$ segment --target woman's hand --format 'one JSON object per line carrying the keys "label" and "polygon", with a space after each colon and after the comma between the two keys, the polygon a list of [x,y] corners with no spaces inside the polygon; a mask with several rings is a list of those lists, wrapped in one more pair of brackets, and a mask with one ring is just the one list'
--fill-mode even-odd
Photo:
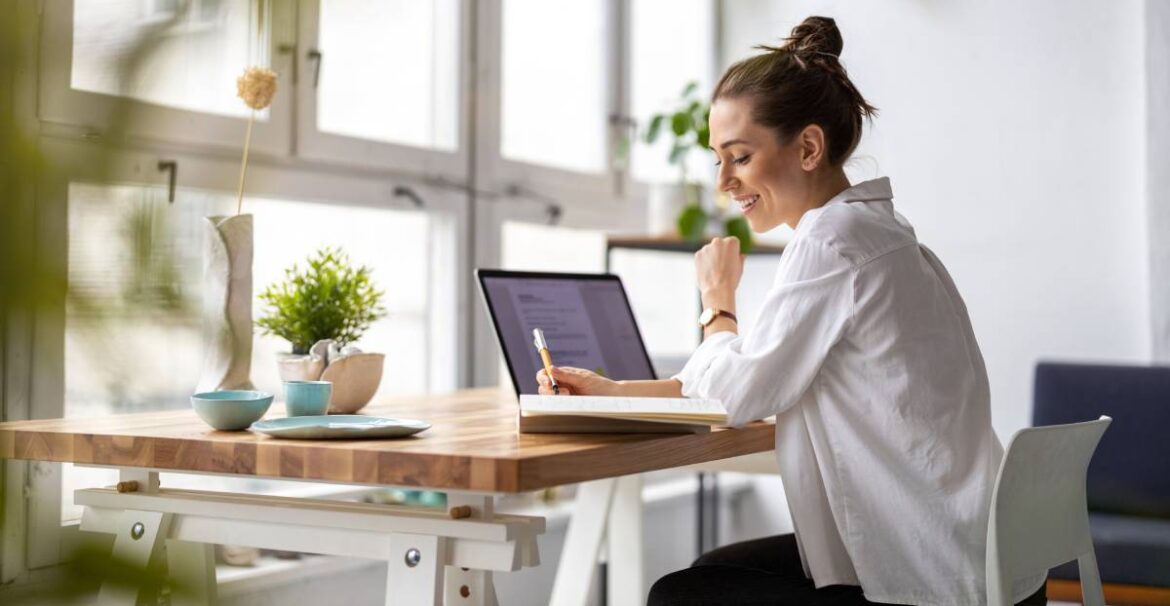
{"label": "woman's hand", "polygon": [[[619,395],[619,383],[588,370],[570,367],[557,367],[552,367],[552,373],[558,384],[560,395],[574,395],[610,396]],[[540,395],[554,395],[552,384],[545,372],[542,368],[537,374]]]}
{"label": "woman's hand", "polygon": [[731,312],[735,312],[735,292],[742,276],[744,264],[744,256],[741,252],[739,240],[734,237],[715,238],[696,253],[695,262],[697,281],[704,307],[713,307]]}

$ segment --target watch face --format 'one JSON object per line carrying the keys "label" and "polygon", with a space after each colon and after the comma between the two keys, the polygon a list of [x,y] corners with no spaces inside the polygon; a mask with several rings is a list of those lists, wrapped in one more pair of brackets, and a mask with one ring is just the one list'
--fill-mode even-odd
{"label": "watch face", "polygon": [[704,309],[699,318],[699,325],[705,326],[711,322],[715,316],[715,310],[711,308]]}

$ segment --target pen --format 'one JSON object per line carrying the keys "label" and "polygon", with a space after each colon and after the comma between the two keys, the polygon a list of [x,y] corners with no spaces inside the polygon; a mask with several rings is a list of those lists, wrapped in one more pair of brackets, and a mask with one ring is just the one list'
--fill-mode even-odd
{"label": "pen", "polygon": [[533,328],[534,344],[543,362],[545,371],[550,380],[555,394],[559,395],[559,386],[552,374],[552,362],[550,353],[543,332],[540,328]]}

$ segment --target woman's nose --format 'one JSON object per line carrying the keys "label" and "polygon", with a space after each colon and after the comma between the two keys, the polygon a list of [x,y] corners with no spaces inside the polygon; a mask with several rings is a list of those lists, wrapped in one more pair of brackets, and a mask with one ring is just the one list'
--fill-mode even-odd
{"label": "woman's nose", "polygon": [[732,174],[732,168],[728,162],[723,162],[719,167],[717,178],[717,186],[720,191],[730,192],[738,187],[738,180]]}

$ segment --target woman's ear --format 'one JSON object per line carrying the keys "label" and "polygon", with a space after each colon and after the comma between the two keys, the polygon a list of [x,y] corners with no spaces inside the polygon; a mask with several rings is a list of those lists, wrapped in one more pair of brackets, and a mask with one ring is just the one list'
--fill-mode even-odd
{"label": "woman's ear", "polygon": [[802,171],[811,172],[819,167],[825,159],[827,142],[824,130],[819,125],[813,124],[804,128],[800,133],[798,138]]}

